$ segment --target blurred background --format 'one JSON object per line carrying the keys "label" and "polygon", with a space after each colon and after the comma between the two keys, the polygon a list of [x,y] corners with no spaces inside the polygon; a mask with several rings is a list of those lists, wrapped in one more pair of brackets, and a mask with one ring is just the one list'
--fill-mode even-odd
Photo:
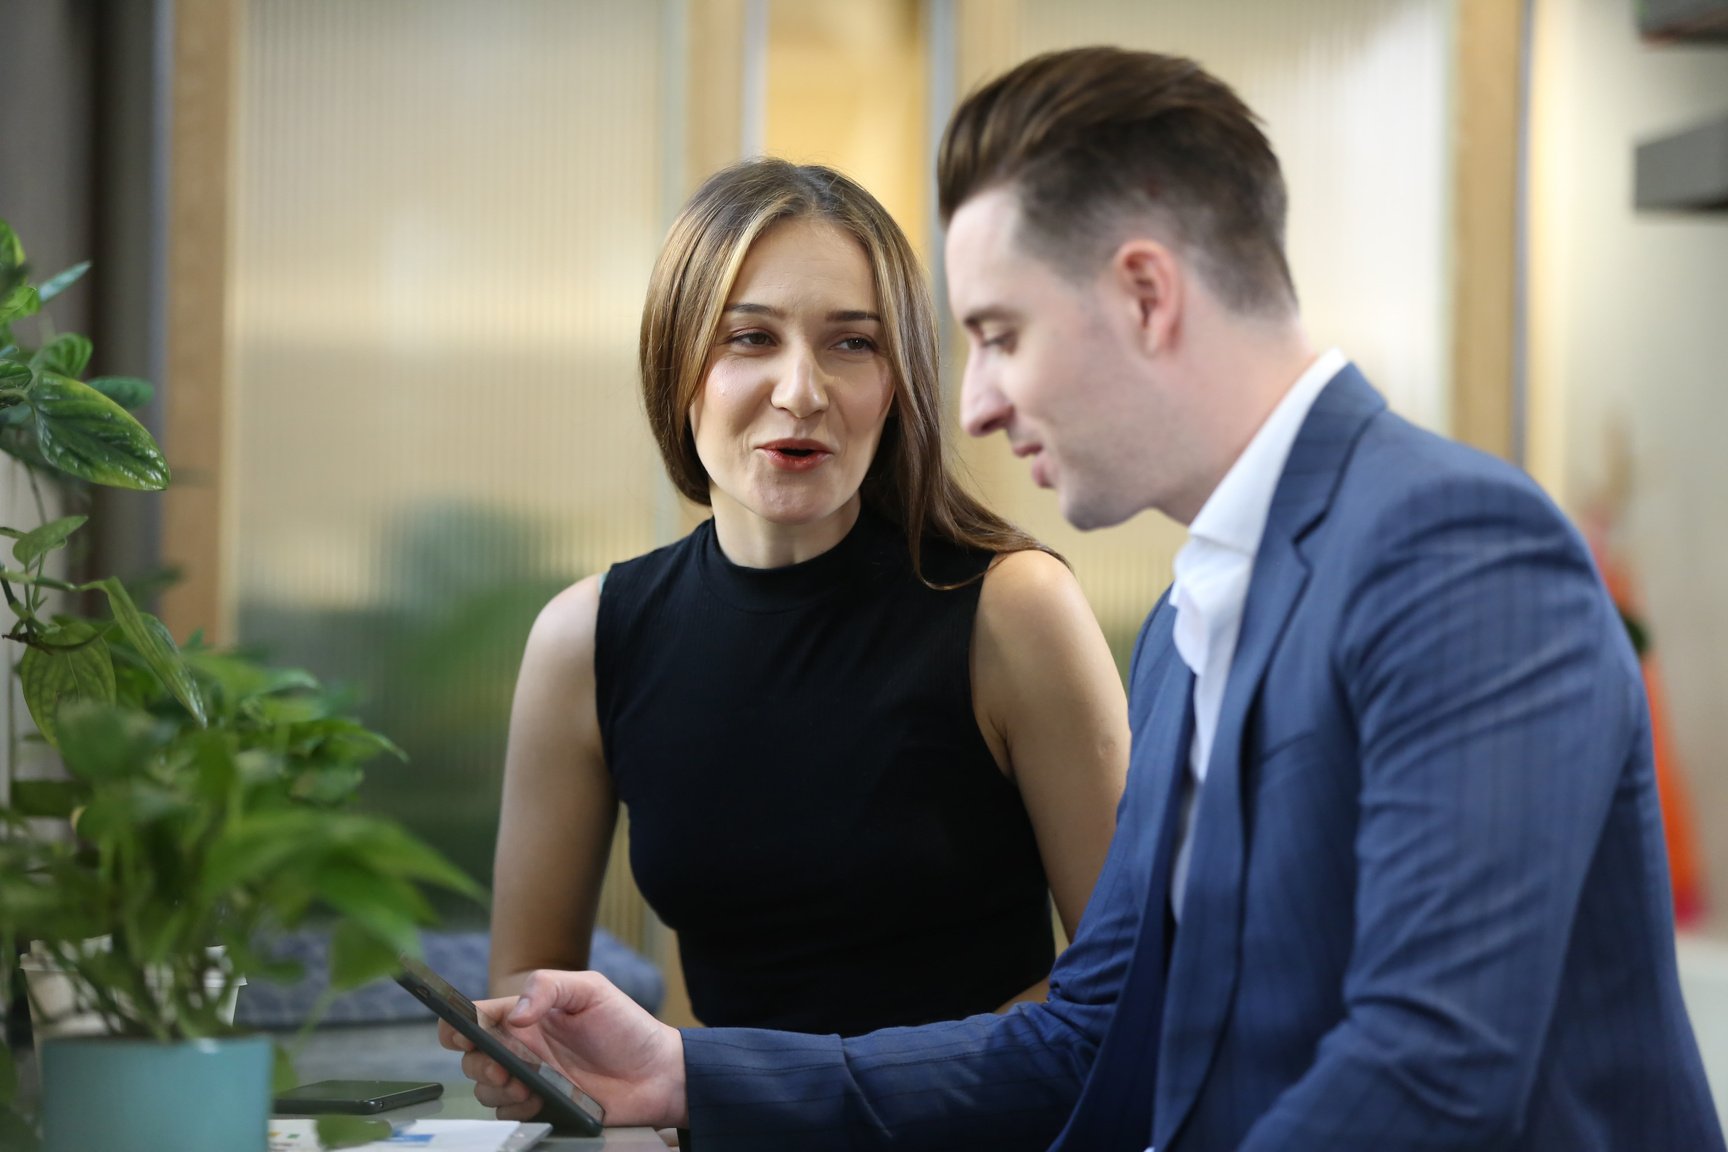
{"label": "blurred background", "polygon": [[[44,273],[89,257],[95,271],[53,307],[60,326],[95,336],[95,372],[149,376],[160,388],[148,418],[176,470],[163,496],[102,495],[100,565],[139,577],[170,568],[181,575],[158,604],[175,633],[245,644],[346,687],[364,716],[410,754],[371,769],[366,803],[405,820],[482,879],[489,876],[509,700],[527,627],[554,590],[687,532],[698,516],[666,484],[642,416],[634,371],[638,315],[651,262],[674,211],[705,174],[737,157],[767,152],[841,167],[877,193],[910,233],[942,291],[931,167],[941,124],[969,87],[1034,52],[1097,41],[1189,54],[1232,83],[1263,116],[1291,184],[1291,258],[1311,333],[1346,350],[1407,417],[1520,463],[1584,526],[1647,653],[1689,986],[1707,1051],[1727,1055],[1728,839],[1728,518],[1715,503],[1728,489],[1728,184],[1728,0],[663,0],[0,0],[0,207]],[[1091,537],[1071,531],[998,440],[958,446],[985,498],[1069,556],[1120,660],[1163,585],[1182,532],[1154,515]],[[674,947],[633,894],[620,837],[601,922],[654,957]],[[948,333],[945,373],[957,380],[958,341]],[[0,497],[20,499],[20,475],[4,475]]]}

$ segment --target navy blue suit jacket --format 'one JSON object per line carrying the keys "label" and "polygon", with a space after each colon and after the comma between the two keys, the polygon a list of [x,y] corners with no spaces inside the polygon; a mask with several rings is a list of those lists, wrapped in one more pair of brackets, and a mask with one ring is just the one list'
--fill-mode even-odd
{"label": "navy blue suit jacket", "polygon": [[1485,1149],[1715,1152],[1724,1143],[1677,983],[1670,898],[1642,681],[1621,624],[1575,531],[1522,472],[1409,425],[1350,366],[1324,389],[1304,423],[1279,483],[1255,565],[1196,823],[1181,929],[1167,942],[1165,914],[1178,791],[1191,733],[1191,678],[1171,644],[1172,610],[1162,601],[1146,622],[1131,667],[1132,763],[1110,855],[1074,942],[1056,965],[1049,1000],[1014,1012],[842,1040],[740,1030],[685,1032],[691,1123],[700,1152],[793,1148],[1066,1149],[1074,1152]]}

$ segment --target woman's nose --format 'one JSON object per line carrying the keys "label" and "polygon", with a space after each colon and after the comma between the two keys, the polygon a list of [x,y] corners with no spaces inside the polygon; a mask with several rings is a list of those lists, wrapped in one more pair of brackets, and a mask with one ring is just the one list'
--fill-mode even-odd
{"label": "woman's nose", "polygon": [[801,420],[818,413],[827,407],[828,380],[818,360],[809,350],[796,350],[791,353],[786,369],[774,387],[771,399],[773,404]]}

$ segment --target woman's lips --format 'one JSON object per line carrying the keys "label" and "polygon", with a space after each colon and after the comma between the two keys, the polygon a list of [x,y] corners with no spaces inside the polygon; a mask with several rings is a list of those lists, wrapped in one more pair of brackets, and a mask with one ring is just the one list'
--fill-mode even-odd
{"label": "woman's lips", "polygon": [[778,441],[762,446],[760,449],[775,468],[791,472],[804,472],[817,468],[833,454],[818,442],[810,441]]}

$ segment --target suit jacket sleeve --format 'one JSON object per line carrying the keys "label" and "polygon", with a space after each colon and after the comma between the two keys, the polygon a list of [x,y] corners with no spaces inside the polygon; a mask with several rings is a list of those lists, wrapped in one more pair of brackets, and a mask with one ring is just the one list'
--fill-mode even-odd
{"label": "suit jacket sleeve", "polygon": [[[1041,1152],[1054,1140],[1075,1104],[1107,1027],[1131,958],[1145,898],[1143,875],[1150,831],[1140,826],[1152,783],[1131,773],[1117,816],[1117,832],[1076,936],[1052,969],[1050,997],[1045,1003],[1020,1005],[1010,1012],[912,1028],[889,1029],[852,1039],[744,1029],[693,1029],[683,1032],[691,1133],[700,1152],[801,1150],[816,1146],[853,1149],[948,1149],[974,1147]],[[1134,655],[1137,668],[1147,632],[1144,627]]]}
{"label": "suit jacket sleeve", "polygon": [[1353,947],[1343,990],[1346,1016],[1320,1043],[1314,1063],[1254,1126],[1242,1150],[1298,1149],[1359,1150],[1499,1147],[1514,1138],[1529,1099],[1582,887],[1643,717],[1632,655],[1580,540],[1542,495],[1521,479],[1488,473],[1419,488],[1386,508],[1359,545],[1376,558],[1357,567],[1359,585],[1334,652],[1334,667],[1357,720],[1361,771]]}

